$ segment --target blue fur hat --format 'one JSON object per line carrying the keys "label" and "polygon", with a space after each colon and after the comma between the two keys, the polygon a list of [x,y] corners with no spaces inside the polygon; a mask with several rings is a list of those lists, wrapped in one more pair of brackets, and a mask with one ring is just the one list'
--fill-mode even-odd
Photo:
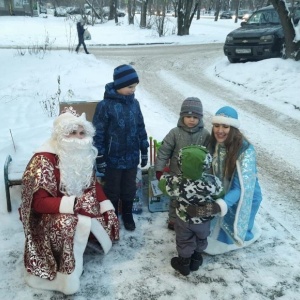
{"label": "blue fur hat", "polygon": [[222,124],[238,128],[240,127],[240,123],[238,119],[238,115],[237,111],[233,108],[229,106],[225,106],[221,108],[220,108],[213,117],[212,120],[212,124]]}
{"label": "blue fur hat", "polygon": [[129,65],[124,64],[119,66],[114,69],[113,79],[114,81],[114,86],[116,90],[129,86],[135,83],[139,83],[139,79],[137,74],[134,68]]}

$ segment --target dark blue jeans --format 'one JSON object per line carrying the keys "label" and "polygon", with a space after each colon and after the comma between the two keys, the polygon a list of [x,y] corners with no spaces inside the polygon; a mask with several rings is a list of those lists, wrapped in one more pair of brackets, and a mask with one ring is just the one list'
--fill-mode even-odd
{"label": "dark blue jeans", "polygon": [[78,44],[76,48],[76,52],[78,52],[81,45],[83,45],[84,49],[86,53],[89,53],[86,47],[86,45],[83,38],[79,39],[79,40]]}
{"label": "dark blue jeans", "polygon": [[132,206],[136,192],[136,183],[137,167],[132,169],[118,169],[106,168],[105,174],[105,178],[104,191],[109,200],[110,200],[114,206],[117,213],[118,213],[118,205],[120,200],[125,210],[127,206],[129,211]]}

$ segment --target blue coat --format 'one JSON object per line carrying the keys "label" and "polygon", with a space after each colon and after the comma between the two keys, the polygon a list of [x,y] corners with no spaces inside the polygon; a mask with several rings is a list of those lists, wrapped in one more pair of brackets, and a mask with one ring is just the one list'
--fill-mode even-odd
{"label": "blue coat", "polygon": [[248,147],[244,147],[239,156],[236,163],[236,169],[229,185],[225,192],[226,193],[224,199],[228,207],[228,213],[223,217],[217,217],[212,221],[211,234],[209,240],[209,245],[205,252],[212,254],[224,253],[228,251],[237,249],[241,247],[246,246],[258,239],[260,233],[258,228],[254,223],[255,218],[262,200],[262,195],[259,183],[257,178],[256,159],[256,154],[253,146],[250,144]]}
{"label": "blue coat", "polygon": [[139,103],[134,95],[125,96],[117,93],[112,82],[107,84],[105,87],[104,99],[97,104],[96,110],[93,119],[93,124],[96,129],[96,134],[94,138],[94,144],[98,151],[98,155],[103,155],[108,168],[123,169],[129,169],[137,167],[140,161],[140,152],[143,154],[147,154],[149,145],[143,117]]}

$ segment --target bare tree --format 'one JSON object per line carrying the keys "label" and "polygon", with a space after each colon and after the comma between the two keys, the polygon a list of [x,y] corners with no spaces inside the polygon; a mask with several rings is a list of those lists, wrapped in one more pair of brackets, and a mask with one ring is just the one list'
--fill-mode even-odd
{"label": "bare tree", "polygon": [[217,0],[216,5],[215,17],[214,21],[217,21],[218,20],[221,4],[221,0]]}
{"label": "bare tree", "polygon": [[88,0],[86,0],[84,1],[88,4],[92,11],[95,16],[100,19],[100,17],[94,6],[93,0],[92,2]]}
{"label": "bare tree", "polygon": [[194,0],[179,0],[178,3],[178,18],[177,22],[178,26],[178,35],[181,36],[185,35],[189,35],[189,29],[198,6],[198,1],[195,6],[193,12],[192,9],[194,5]]}
{"label": "bare tree", "polygon": [[147,11],[148,1],[150,0],[144,0],[142,1],[141,10],[140,26],[142,28],[146,28],[146,19]]}
{"label": "bare tree", "polygon": [[202,0],[197,0],[198,6],[197,5],[197,10],[196,19],[199,20],[201,15],[201,10]]}
{"label": "bare tree", "polygon": [[134,24],[134,19],[136,7],[136,0],[128,0],[128,23],[130,24]]}
{"label": "bare tree", "polygon": [[286,58],[291,58],[297,61],[300,60],[300,41],[295,41],[295,38],[296,34],[294,24],[292,18],[292,14],[290,14],[289,9],[288,9],[285,1],[283,0],[271,0],[271,2],[278,13],[283,28],[285,39],[285,44],[283,50],[283,56],[288,57]]}
{"label": "bare tree", "polygon": [[179,16],[177,14],[178,9],[177,11],[178,5],[178,0],[172,0],[172,3],[175,14],[175,17]]}

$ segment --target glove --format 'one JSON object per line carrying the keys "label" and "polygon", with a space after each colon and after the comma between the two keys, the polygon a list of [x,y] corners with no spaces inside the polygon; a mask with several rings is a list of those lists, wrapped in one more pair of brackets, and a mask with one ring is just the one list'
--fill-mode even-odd
{"label": "glove", "polygon": [[147,165],[148,161],[148,155],[146,154],[142,154],[141,157],[141,167],[145,167]]}
{"label": "glove", "polygon": [[164,172],[165,173],[170,173],[170,168],[168,167],[166,167],[162,170],[164,171],[156,171],[156,177],[159,181],[160,179]]}
{"label": "glove", "polygon": [[213,202],[202,202],[198,204],[200,205],[189,205],[186,210],[188,215],[193,218],[194,217],[209,217],[218,213],[221,212],[221,208],[220,207],[217,203]]}
{"label": "glove", "polygon": [[170,168],[168,166],[163,169],[163,173],[170,173]]}
{"label": "glove", "polygon": [[163,172],[161,171],[156,171],[156,176],[157,180],[161,180],[160,179],[163,174]]}
{"label": "glove", "polygon": [[115,213],[114,210],[108,210],[103,214],[105,222],[104,227],[109,236],[112,241],[117,240],[119,240],[119,223],[118,218]]}
{"label": "glove", "polygon": [[75,198],[74,207],[74,214],[79,214],[87,216],[93,218],[99,215],[100,213],[100,206],[98,201],[94,198],[88,194],[86,195],[84,194],[83,196]]}
{"label": "glove", "polygon": [[105,163],[104,157],[103,155],[96,157],[96,170],[99,174],[97,175],[100,177],[104,177],[105,175],[106,161]]}

